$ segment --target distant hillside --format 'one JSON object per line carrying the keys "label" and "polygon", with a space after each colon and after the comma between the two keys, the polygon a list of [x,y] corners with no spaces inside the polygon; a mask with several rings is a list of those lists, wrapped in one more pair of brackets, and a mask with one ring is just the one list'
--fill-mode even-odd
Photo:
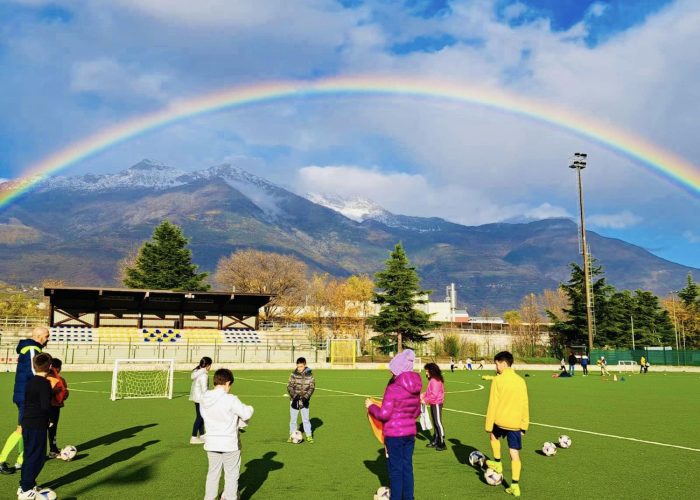
{"label": "distant hillside", "polygon": [[[0,213],[0,280],[12,283],[38,283],[45,278],[56,278],[75,285],[115,285],[116,262],[150,236],[154,226],[166,218],[182,226],[190,239],[196,262],[205,270],[213,271],[219,259],[237,249],[251,247],[294,254],[316,269],[341,276],[353,273],[376,273],[396,242],[402,241],[423,279],[423,286],[435,290],[434,300],[442,300],[446,284],[457,283],[459,302],[475,313],[486,306],[500,310],[517,306],[525,294],[554,287],[568,278],[568,262],[579,261],[576,223],[566,219],[552,219],[523,224],[490,224],[471,228],[436,218],[410,217],[392,214],[366,199],[350,203],[323,195],[313,195],[318,204],[232,165],[222,165],[189,174],[158,163],[146,160],[116,174],[53,178]],[[645,288],[662,295],[682,285],[688,272],[698,270],[664,260],[636,246],[589,232],[589,241],[593,254],[605,268],[609,281],[620,288]]]}

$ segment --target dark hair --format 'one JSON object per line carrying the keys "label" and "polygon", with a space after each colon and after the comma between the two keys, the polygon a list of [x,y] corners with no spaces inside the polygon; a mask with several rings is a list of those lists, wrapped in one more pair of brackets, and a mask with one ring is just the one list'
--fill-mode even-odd
{"label": "dark hair", "polygon": [[52,358],[49,353],[40,353],[33,358],[33,366],[35,372],[42,372],[47,373],[50,369]]}
{"label": "dark hair", "polygon": [[302,357],[298,357],[296,361],[296,364],[302,364],[302,363],[306,365],[307,364],[306,359],[307,358]]}
{"label": "dark hair", "polygon": [[228,382],[229,383],[234,383],[234,377],[230,369],[221,368],[221,369],[216,370],[213,379],[214,386],[220,386],[224,385]]}
{"label": "dark hair", "polygon": [[194,370],[198,369],[205,368],[208,366],[212,365],[212,360],[210,357],[204,356],[206,357],[202,357],[199,363],[195,368]]}
{"label": "dark hair", "polygon": [[445,382],[440,368],[436,363],[432,363],[427,363],[424,367],[428,372],[430,378],[435,378],[441,382]]}
{"label": "dark hair", "polygon": [[62,368],[62,361],[58,358],[52,358],[51,363],[51,367],[57,369],[59,372]]}
{"label": "dark hair", "polygon": [[494,361],[498,361],[502,362],[505,361],[509,367],[513,364],[514,360],[513,356],[510,352],[506,351],[502,351],[495,355],[494,360]]}

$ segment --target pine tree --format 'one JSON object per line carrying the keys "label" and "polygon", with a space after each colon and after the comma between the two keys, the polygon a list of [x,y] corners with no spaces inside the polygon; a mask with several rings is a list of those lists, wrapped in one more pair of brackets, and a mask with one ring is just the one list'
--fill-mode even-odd
{"label": "pine tree", "polygon": [[396,338],[398,352],[402,351],[404,342],[424,342],[428,340],[427,336],[422,333],[435,326],[430,320],[430,315],[415,308],[415,304],[424,304],[428,302],[427,295],[432,292],[420,289],[420,280],[415,267],[411,267],[407,256],[400,242],[395,247],[385,265],[385,269],[377,273],[375,282],[379,291],[374,291],[373,302],[380,305],[381,309],[378,315],[371,318],[374,330],[381,333],[384,341]]}
{"label": "pine tree", "polygon": [[128,288],[192,291],[205,291],[210,289],[209,285],[204,282],[209,273],[195,273],[198,266],[192,263],[192,252],[187,246],[189,242],[183,233],[180,227],[166,220],[155,228],[151,241],[144,242],[138,253],[134,267],[127,267],[124,283]]}
{"label": "pine tree", "polygon": [[697,285],[694,281],[691,273],[688,273],[686,286],[677,293],[682,302],[684,306],[689,308],[696,307],[700,308],[700,302],[699,300],[700,292]]}

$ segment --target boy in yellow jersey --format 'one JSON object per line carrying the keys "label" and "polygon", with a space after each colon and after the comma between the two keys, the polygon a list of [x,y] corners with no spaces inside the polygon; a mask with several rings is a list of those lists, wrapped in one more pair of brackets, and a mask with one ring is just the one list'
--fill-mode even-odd
{"label": "boy in yellow jersey", "polygon": [[502,474],[501,449],[500,438],[507,438],[512,468],[512,481],[506,492],[516,497],[521,495],[519,482],[521,470],[521,464],[519,451],[522,447],[522,437],[529,427],[529,407],[527,389],[524,379],[511,368],[514,360],[512,354],[506,350],[497,354],[494,359],[498,375],[493,379],[490,391],[490,395],[485,424],[485,429],[490,435],[490,442],[494,459],[486,461],[486,466]]}

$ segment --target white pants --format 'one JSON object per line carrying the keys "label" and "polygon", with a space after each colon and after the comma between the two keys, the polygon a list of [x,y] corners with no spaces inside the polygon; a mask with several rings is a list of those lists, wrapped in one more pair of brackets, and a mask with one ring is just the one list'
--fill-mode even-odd
{"label": "white pants", "polygon": [[206,480],[205,495],[204,500],[219,500],[218,492],[222,467],[224,470],[224,477],[225,481],[224,490],[222,498],[226,500],[238,500],[238,481],[240,473],[241,455],[240,450],[231,452],[207,452],[209,466]]}
{"label": "white pants", "polygon": [[290,434],[297,430],[297,425],[298,415],[300,411],[302,418],[304,432],[308,436],[312,436],[312,431],[310,422],[309,417],[309,408],[303,408],[300,410],[294,408],[290,408]]}

